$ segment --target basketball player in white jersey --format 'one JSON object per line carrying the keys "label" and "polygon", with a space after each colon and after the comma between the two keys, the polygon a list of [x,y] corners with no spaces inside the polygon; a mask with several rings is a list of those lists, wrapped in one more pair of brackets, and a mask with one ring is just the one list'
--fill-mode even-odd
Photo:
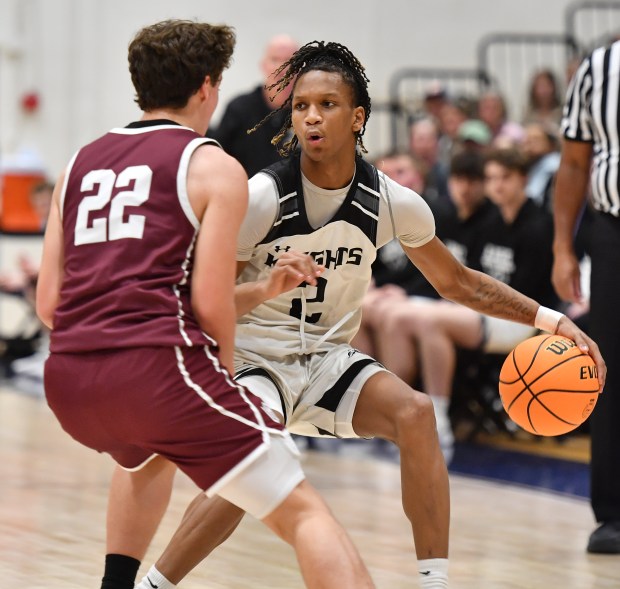
{"label": "basketball player in white jersey", "polygon": [[[545,308],[502,283],[462,265],[435,236],[433,214],[420,196],[392,181],[363,160],[356,150],[364,151],[362,138],[371,107],[364,67],[346,47],[336,43],[311,42],[303,47],[282,67],[285,72],[278,89],[294,82],[293,93],[282,108],[290,110],[286,123],[274,140],[279,141],[292,126],[294,136],[283,148],[291,156],[250,179],[250,205],[238,240],[238,282],[236,294],[238,321],[235,359],[236,379],[262,398],[264,403],[292,432],[315,436],[382,438],[394,442],[400,450],[404,510],[412,526],[422,588],[448,588],[449,487],[446,466],[439,447],[432,404],[428,396],[411,388],[371,358],[348,345],[359,326],[362,300],[371,279],[371,267],[377,248],[396,237],[413,263],[417,265],[441,295],[482,312],[538,327],[572,338],[584,349],[588,349],[598,364],[602,384],[606,368],[596,345],[567,318]],[[220,499],[195,503],[155,569],[173,585],[230,533],[241,516],[241,511]],[[287,267],[292,288],[273,287],[272,272]]]}

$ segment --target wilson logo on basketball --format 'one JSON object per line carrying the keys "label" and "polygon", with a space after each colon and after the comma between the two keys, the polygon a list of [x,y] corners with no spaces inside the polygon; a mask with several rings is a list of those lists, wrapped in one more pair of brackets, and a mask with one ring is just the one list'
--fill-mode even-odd
{"label": "wilson logo on basketball", "polygon": [[597,366],[581,366],[580,369],[580,379],[589,379],[598,378],[598,373]]}
{"label": "wilson logo on basketball", "polygon": [[571,340],[565,339],[561,339],[563,340],[558,340],[554,342],[545,348],[546,350],[558,355],[562,355],[563,354],[570,349],[575,347],[576,343]]}

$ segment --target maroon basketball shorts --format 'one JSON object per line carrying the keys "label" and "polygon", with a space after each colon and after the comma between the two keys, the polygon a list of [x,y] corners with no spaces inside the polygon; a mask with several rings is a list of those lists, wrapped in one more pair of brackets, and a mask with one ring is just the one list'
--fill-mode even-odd
{"label": "maroon basketball shorts", "polygon": [[[236,384],[220,366],[213,350],[207,347],[185,348],[125,348],[124,349],[76,354],[52,353],[45,365],[45,386],[47,401],[64,429],[77,441],[100,452],[107,452],[125,469],[137,469],[156,454],[165,457],[179,466],[201,489],[222,488],[241,470],[268,452],[274,438],[280,443],[287,436],[281,425],[272,420],[261,408],[261,401],[246,389]],[[301,480],[298,472],[291,480]]]}

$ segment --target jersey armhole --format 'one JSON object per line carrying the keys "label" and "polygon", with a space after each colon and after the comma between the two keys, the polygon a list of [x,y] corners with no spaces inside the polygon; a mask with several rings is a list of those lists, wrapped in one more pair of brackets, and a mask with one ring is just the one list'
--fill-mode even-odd
{"label": "jersey armhole", "polygon": [[59,208],[59,212],[60,220],[63,220],[64,205],[68,183],[71,171],[77,157],[81,150],[77,150],[67,165],[65,171],[65,173],[58,204]]}
{"label": "jersey armhole", "polygon": [[191,157],[198,147],[202,145],[209,144],[215,145],[221,148],[218,142],[212,139],[206,138],[196,138],[189,142],[184,149],[180,159],[177,177],[177,194],[180,205],[186,217],[195,229],[199,229],[200,221],[196,216],[191,205],[187,189],[187,175]]}

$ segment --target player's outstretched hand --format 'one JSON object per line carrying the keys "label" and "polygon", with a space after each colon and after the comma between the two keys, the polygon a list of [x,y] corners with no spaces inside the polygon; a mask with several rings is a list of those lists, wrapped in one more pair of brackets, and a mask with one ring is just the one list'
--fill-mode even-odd
{"label": "player's outstretched hand", "polygon": [[276,263],[273,267],[268,278],[266,288],[270,299],[282,293],[290,290],[305,282],[312,286],[316,286],[318,277],[324,272],[325,267],[316,263],[314,259],[308,254],[290,250],[280,255]]}
{"label": "player's outstretched hand", "polygon": [[598,379],[601,393],[605,383],[607,370],[605,362],[596,343],[566,316],[563,316],[558,323],[556,334],[572,339],[583,352],[587,353],[592,357],[596,364],[598,372]]}

